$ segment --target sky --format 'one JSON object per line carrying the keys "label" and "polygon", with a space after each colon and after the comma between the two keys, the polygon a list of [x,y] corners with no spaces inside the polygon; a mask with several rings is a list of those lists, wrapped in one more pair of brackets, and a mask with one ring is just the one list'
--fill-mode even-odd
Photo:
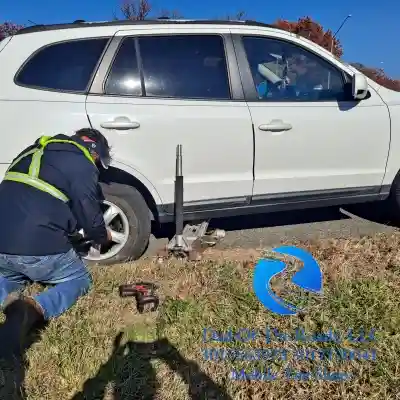
{"label": "sky", "polygon": [[[153,5],[153,12],[157,14],[163,9],[178,10],[183,17],[190,19],[222,18],[228,14],[232,15],[241,10],[246,11],[246,18],[266,23],[270,23],[279,18],[295,21],[300,17],[309,16],[318,22],[325,28],[336,32],[347,15],[353,15],[346,22],[336,37],[341,41],[344,51],[343,59],[348,62],[358,62],[372,67],[383,68],[390,77],[400,79],[400,56],[399,45],[397,41],[400,36],[400,0],[383,0],[369,3],[359,0],[337,0],[333,2],[317,0],[306,0],[302,1],[290,0],[283,1],[259,0],[203,0],[199,1],[189,0],[150,0]],[[121,0],[71,0],[62,2],[54,0],[16,0],[12,1],[2,0],[0,6],[0,21],[9,21],[25,25],[59,23],[71,22],[77,19],[83,19],[87,21],[100,21],[111,20],[121,4]]]}

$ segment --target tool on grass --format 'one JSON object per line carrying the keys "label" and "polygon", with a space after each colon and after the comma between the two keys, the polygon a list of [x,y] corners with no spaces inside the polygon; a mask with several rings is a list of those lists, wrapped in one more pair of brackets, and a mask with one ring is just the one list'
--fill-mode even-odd
{"label": "tool on grass", "polygon": [[[119,293],[121,297],[135,297],[137,309],[139,313],[143,313],[145,309],[151,312],[156,311],[159,305],[159,298],[155,292],[158,286],[152,283],[146,282],[136,282],[138,283],[120,285],[119,289]],[[147,307],[152,304],[152,307]]]}

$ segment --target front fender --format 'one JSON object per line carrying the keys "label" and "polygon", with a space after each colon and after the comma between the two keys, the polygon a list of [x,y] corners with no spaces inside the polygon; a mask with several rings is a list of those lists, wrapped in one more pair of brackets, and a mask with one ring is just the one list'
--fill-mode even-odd
{"label": "front fender", "polygon": [[117,160],[113,159],[110,166],[121,170],[127,173],[135,178],[143,184],[152,196],[154,200],[156,205],[162,205],[163,203],[161,197],[153,184],[139,171],[128,164],[121,160]]}

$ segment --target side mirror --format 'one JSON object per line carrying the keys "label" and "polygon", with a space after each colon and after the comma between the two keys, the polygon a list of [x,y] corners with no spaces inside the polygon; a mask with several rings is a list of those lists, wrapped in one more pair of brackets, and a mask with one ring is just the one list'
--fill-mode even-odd
{"label": "side mirror", "polygon": [[352,95],[354,99],[361,100],[365,98],[368,94],[368,83],[366,78],[363,74],[359,73],[355,73],[353,76],[352,81]]}

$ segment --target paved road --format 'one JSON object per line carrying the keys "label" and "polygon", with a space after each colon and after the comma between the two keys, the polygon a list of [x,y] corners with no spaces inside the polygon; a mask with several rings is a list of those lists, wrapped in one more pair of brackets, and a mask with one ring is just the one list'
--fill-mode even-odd
{"label": "paved road", "polygon": [[[311,239],[324,238],[357,237],[373,234],[379,232],[392,232],[398,230],[385,216],[384,203],[367,203],[362,205],[358,205],[341,208],[337,207],[281,213],[213,220],[211,224],[218,228],[225,229],[227,233],[225,239],[219,244],[219,248],[232,248],[236,247],[253,248],[277,245],[283,238]],[[152,256],[167,242],[166,238],[153,239],[146,255]]]}

